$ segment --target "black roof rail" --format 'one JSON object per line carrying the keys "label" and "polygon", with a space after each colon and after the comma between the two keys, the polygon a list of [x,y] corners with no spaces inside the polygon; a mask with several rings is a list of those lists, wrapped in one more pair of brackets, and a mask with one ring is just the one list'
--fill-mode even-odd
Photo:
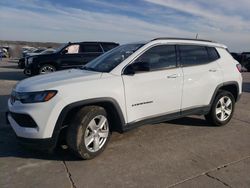
{"label": "black roof rail", "polygon": [[197,39],[193,38],[194,39],[190,38],[179,38],[165,37],[158,37],[160,38],[155,38],[150,41],[161,40],[180,40],[195,41],[209,42],[213,42],[215,41],[201,39]]}

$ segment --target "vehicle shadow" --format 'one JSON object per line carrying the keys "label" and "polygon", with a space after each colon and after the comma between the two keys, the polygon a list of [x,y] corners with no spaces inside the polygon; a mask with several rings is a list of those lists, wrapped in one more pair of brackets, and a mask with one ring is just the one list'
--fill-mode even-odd
{"label": "vehicle shadow", "polygon": [[[61,147],[57,147],[57,149],[52,153],[47,153],[43,151],[38,151],[23,147],[19,142],[14,132],[11,128],[10,126],[4,126],[2,129],[0,125],[0,159],[3,158],[9,157],[24,158],[30,158],[43,160],[62,161],[78,161],[82,160],[78,158],[73,155],[69,150],[70,149],[62,149]],[[174,120],[166,122],[166,123],[170,124],[174,124],[180,126],[205,126],[212,127],[212,126],[208,124],[205,120],[197,118],[191,117],[187,117],[176,120]]]}
{"label": "vehicle shadow", "polygon": [[24,79],[28,77],[26,76],[21,72],[10,71],[8,72],[0,72],[0,80],[6,80],[19,81]]}
{"label": "vehicle shadow", "polygon": [[243,82],[243,89],[242,87],[243,92],[250,92],[250,83],[246,82]]}
{"label": "vehicle shadow", "polygon": [[169,121],[167,122],[166,123],[178,125],[183,126],[199,126],[214,127],[214,126],[208,123],[205,119],[201,119],[197,117],[198,118],[192,117],[185,117],[178,119]]}
{"label": "vehicle shadow", "polygon": [[24,158],[30,158],[44,160],[65,161],[77,161],[81,160],[73,155],[68,149],[63,149],[59,147],[52,153],[47,152],[45,151],[41,151],[33,150],[29,148],[27,148],[20,144],[14,132],[10,126],[10,125],[6,126],[2,127],[4,128],[0,128],[0,159],[3,158],[9,157]]}

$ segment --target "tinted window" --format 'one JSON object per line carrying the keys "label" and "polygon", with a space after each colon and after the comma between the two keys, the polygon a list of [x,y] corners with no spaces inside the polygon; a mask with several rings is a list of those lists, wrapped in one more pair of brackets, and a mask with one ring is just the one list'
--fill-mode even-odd
{"label": "tinted window", "polygon": [[202,46],[186,45],[181,45],[179,46],[180,54],[181,64],[184,66],[195,65],[204,64],[210,62],[208,54],[206,47]]}
{"label": "tinted window", "polygon": [[88,52],[102,52],[102,50],[99,44],[85,44],[81,45],[80,53],[81,52],[85,53]]}
{"label": "tinted window", "polygon": [[176,57],[175,46],[173,45],[159,45],[161,46],[157,46],[153,47],[140,56],[135,62],[139,63],[143,63],[144,62],[149,63],[151,71],[152,70],[164,68],[169,68],[176,67]]}
{"label": "tinted window", "polygon": [[220,57],[217,51],[214,47],[207,47],[208,53],[210,60],[210,61],[214,61],[220,58]]}
{"label": "tinted window", "polygon": [[110,50],[118,46],[118,44],[112,44],[106,43],[102,43],[102,46],[105,52]]}

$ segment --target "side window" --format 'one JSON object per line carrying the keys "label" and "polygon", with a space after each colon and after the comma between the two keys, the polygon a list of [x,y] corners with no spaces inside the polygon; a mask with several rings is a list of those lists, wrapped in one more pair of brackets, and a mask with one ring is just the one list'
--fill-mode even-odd
{"label": "side window", "polygon": [[207,47],[208,54],[210,59],[210,61],[214,61],[220,58],[220,57],[217,51],[214,47]]}
{"label": "side window", "polygon": [[135,63],[149,63],[150,69],[151,70],[155,70],[163,68],[171,68],[176,67],[176,53],[175,46],[173,45],[160,45],[151,48],[148,50],[138,58],[135,61]]}
{"label": "side window", "polygon": [[81,47],[80,52],[83,53],[94,53],[98,52],[99,53],[103,52],[99,44],[82,44]]}
{"label": "side window", "polygon": [[199,65],[208,63],[210,61],[207,50],[205,46],[185,45],[179,45],[180,55],[181,64],[184,66]]}
{"label": "side window", "polygon": [[71,45],[64,49],[67,51],[65,54],[75,54],[79,53],[79,45],[78,44],[75,44]]}
{"label": "side window", "polygon": [[118,46],[118,44],[113,44],[109,43],[111,44],[107,43],[103,43],[101,44],[105,52],[106,52]]}

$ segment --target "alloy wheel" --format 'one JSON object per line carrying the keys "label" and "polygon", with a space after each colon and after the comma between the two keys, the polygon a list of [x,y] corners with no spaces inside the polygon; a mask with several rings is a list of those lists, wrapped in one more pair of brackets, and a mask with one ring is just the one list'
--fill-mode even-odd
{"label": "alloy wheel", "polygon": [[222,96],[218,102],[217,101],[216,107],[216,111],[215,109],[217,119],[220,121],[226,121],[230,116],[232,112],[232,100],[227,96],[223,96],[223,98]]}
{"label": "alloy wheel", "polygon": [[53,67],[49,66],[45,66],[41,68],[43,69],[40,70],[40,74],[45,74],[53,72],[55,72],[55,69]]}
{"label": "alloy wheel", "polygon": [[96,152],[102,148],[107,140],[107,139],[109,135],[109,127],[108,122],[106,117],[102,115],[97,115],[99,116],[94,117],[89,123],[85,131],[84,138],[85,147],[91,152]]}

